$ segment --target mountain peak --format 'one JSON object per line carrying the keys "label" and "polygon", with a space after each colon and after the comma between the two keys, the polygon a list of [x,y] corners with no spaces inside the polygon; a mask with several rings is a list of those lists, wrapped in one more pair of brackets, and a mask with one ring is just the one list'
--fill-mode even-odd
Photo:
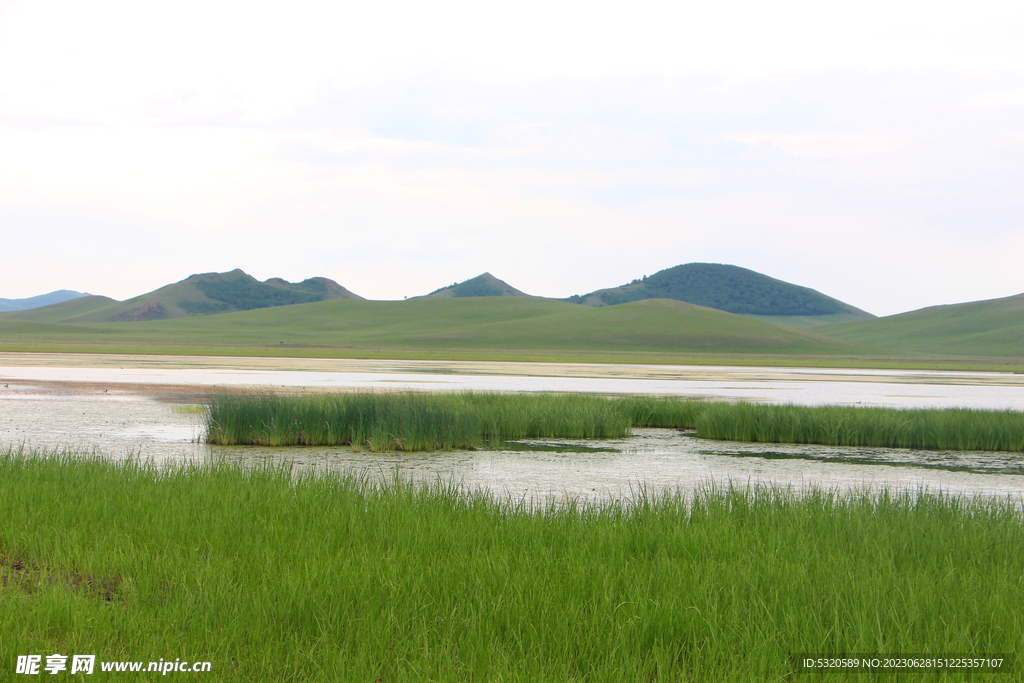
{"label": "mountain peak", "polygon": [[494,276],[489,271],[461,283],[455,283],[431,292],[427,297],[438,298],[489,297],[516,296],[521,297],[530,296]]}
{"label": "mountain peak", "polygon": [[654,298],[674,299],[741,315],[808,317],[846,315],[858,318],[871,318],[870,314],[814,290],[779,280],[745,268],[727,264],[689,263],[669,268],[619,287],[600,290],[569,300],[593,306],[607,306]]}

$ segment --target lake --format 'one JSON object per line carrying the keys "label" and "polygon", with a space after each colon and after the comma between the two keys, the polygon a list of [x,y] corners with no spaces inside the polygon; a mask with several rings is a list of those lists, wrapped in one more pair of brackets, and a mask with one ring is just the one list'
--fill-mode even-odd
{"label": "lake", "polygon": [[1005,373],[622,365],[199,358],[41,354],[0,354],[0,444],[51,449],[66,448],[118,458],[137,456],[159,464],[227,460],[246,463],[289,462],[295,467],[340,470],[372,477],[402,476],[418,481],[456,482],[501,496],[538,501],[573,499],[591,500],[629,496],[640,490],[691,489],[711,483],[852,489],[905,489],[1020,498],[1024,491],[1024,458],[1019,454],[970,452],[966,453],[721,442],[700,439],[672,430],[641,429],[631,438],[598,442],[532,441],[504,450],[401,454],[358,453],[349,448],[293,448],[212,447],[201,442],[200,416],[189,406],[206,393],[235,388],[272,388],[293,392],[360,389],[531,391],[579,391],[692,396],[806,404],[853,404],[904,407],[965,407],[1024,410],[1024,376]]}

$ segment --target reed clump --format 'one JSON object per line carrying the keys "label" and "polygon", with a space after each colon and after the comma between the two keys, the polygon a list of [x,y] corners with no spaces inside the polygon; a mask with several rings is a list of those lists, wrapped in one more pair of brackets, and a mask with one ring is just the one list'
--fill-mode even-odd
{"label": "reed clump", "polygon": [[460,392],[434,394],[362,392],[343,394],[320,394],[300,397],[269,394],[215,396],[211,401],[206,412],[207,440],[213,444],[279,446],[312,445],[325,446],[352,445],[376,451],[413,451],[475,448],[485,442],[532,438],[604,439],[628,437],[639,415],[645,424],[654,422],[659,401],[618,400],[587,394],[520,394]]}
{"label": "reed clump", "polygon": [[737,441],[948,450],[1024,451],[1024,412],[968,409],[901,409],[840,406],[807,406],[717,402],[685,398],[580,394],[458,392],[446,393],[360,393],[301,396],[227,394],[214,397],[206,409],[207,440],[213,444],[276,446],[353,446],[376,451],[409,451],[470,449],[489,443],[532,438],[609,439],[629,437],[634,427],[693,429],[700,438]]}
{"label": "reed clump", "polygon": [[[442,483],[420,488],[398,479],[376,481],[338,474],[296,474],[285,468],[210,465],[159,470],[136,462],[114,463],[91,457],[10,450],[0,453],[0,637],[10,668],[18,654],[96,654],[97,661],[174,659],[211,661],[211,680],[242,681],[820,681],[821,673],[795,673],[791,657],[795,653],[956,653],[972,655],[1024,652],[1024,553],[1024,520],[1011,502],[909,493],[854,494],[710,485],[695,492],[643,492],[629,499],[535,507]],[[1003,680],[974,673],[971,680]]]}
{"label": "reed clump", "polygon": [[1024,452],[1024,413],[1012,410],[948,409],[902,409],[838,406],[807,406],[735,403],[731,404],[706,404],[696,422],[697,434],[703,438],[753,442],[812,444],[859,447],[863,446],[965,451],[972,450]]}
{"label": "reed clump", "polygon": [[290,446],[304,445],[329,446],[349,445],[363,446],[375,451],[404,450],[441,450],[473,447],[481,439],[480,422],[451,395],[434,395],[410,393],[367,393],[354,394],[320,394],[309,396],[283,396],[267,393],[252,395],[220,395],[211,399],[206,412],[207,439],[210,443],[228,445]]}

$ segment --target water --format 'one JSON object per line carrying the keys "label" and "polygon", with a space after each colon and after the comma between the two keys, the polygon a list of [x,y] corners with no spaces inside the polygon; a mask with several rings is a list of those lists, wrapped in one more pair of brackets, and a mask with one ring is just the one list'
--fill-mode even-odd
{"label": "water", "polygon": [[1003,373],[690,366],[669,366],[432,361],[401,361],[133,356],[105,356],[82,354],[0,354],[0,382],[14,382],[19,385],[50,384],[101,385],[114,389],[127,386],[190,387],[200,392],[238,386],[320,390],[389,388],[423,390],[540,391],[656,394],[820,405],[830,403],[900,407],[962,407],[1024,410],[1024,375]]}
{"label": "water", "polygon": [[711,483],[742,485],[768,484],[801,490],[812,486],[850,490],[890,488],[1024,499],[1024,458],[1019,454],[971,452],[967,453],[705,441],[673,430],[643,429],[626,439],[603,441],[530,441],[503,450],[402,454],[359,453],[347,447],[277,449],[245,447],[215,447],[202,443],[201,416],[175,400],[226,385],[313,387],[437,387],[512,390],[585,390],[612,393],[635,392],[770,399],[803,403],[855,403],[909,406],[967,406],[1024,409],[1024,377],[991,373],[946,373],[627,366],[564,366],[516,364],[437,364],[351,362],[333,370],[234,366],[217,359],[204,359],[194,367],[141,366],[122,360],[126,367],[70,367],[9,365],[0,369],[0,444],[50,449],[69,448],[116,458],[139,457],[159,464],[224,460],[246,463],[289,463],[297,469],[337,470],[381,479],[397,475],[422,482],[455,482],[518,500],[597,500],[634,495],[638,490],[691,489]]}

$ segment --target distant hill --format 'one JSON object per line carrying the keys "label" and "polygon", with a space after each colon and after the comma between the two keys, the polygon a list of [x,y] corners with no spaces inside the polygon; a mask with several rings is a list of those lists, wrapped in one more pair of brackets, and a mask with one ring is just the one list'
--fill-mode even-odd
{"label": "distant hill", "polygon": [[199,316],[322,301],[332,299],[362,299],[332,280],[320,277],[311,278],[298,283],[290,283],[277,277],[261,282],[239,269],[230,272],[197,274],[149,293],[120,302],[102,297],[89,297],[10,315],[15,319],[43,322],[124,322],[154,320]]}
{"label": "distant hill", "polygon": [[0,348],[7,350],[86,350],[90,352],[146,353],[187,353],[310,356],[362,358],[435,358],[545,360],[617,359],[632,362],[681,361],[681,354],[743,354],[772,355],[812,354],[821,358],[862,354],[868,349],[810,332],[673,300],[646,300],[618,306],[591,307],[535,297],[505,296],[501,297],[422,297],[405,301],[330,300],[295,306],[278,306],[211,316],[193,316],[128,324],[30,321],[0,315]]}
{"label": "distant hill", "polygon": [[1001,299],[933,307],[880,319],[822,294],[734,266],[687,263],[619,287],[571,298],[572,303],[525,294],[488,273],[407,301],[366,301],[328,278],[312,278],[293,284],[277,277],[261,282],[241,271],[199,274],[124,302],[91,294],[32,309],[0,313],[0,347],[6,350],[86,350],[92,352],[188,352],[407,358],[627,359],[631,361],[679,360],[679,354],[808,354],[833,364],[838,357],[853,359],[906,357],[971,365],[1018,368],[1024,357],[1024,294]]}
{"label": "distant hill", "polygon": [[109,297],[90,295],[34,309],[4,314],[3,317],[12,319],[39,322],[63,322],[103,320],[102,313],[97,317],[93,314],[98,311],[106,310],[117,306],[121,303]]}
{"label": "distant hill", "polygon": [[572,297],[566,301],[592,306],[609,306],[649,299],[673,299],[741,315],[758,317],[799,326],[807,326],[815,323],[815,318],[822,318],[822,322],[868,319],[873,315],[811,289],[795,285],[740,267],[721,264],[692,263],[676,266],[619,287],[599,290],[583,296]]}
{"label": "distant hill", "polygon": [[517,296],[522,297],[530,296],[515,288],[487,272],[461,283],[456,283],[436,290],[425,296],[435,298],[493,297]]}
{"label": "distant hill", "polygon": [[10,299],[0,298],[0,312],[16,311],[23,310],[29,310],[62,302],[78,298],[90,296],[89,294],[70,290],[57,290],[50,293],[27,298],[17,299]]}
{"label": "distant hill", "polygon": [[897,353],[981,356],[1024,357],[1024,293],[1010,297],[951,305],[937,306],[871,320],[822,326],[814,331],[836,339],[857,343],[867,343],[876,348]]}

